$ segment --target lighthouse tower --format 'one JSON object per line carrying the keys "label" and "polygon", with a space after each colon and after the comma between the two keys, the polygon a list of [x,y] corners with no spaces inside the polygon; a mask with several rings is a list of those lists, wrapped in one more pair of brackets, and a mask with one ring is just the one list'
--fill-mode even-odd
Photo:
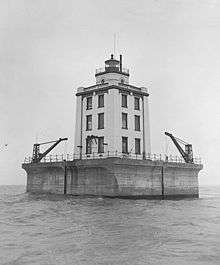
{"label": "lighthouse tower", "polygon": [[110,156],[130,156],[134,155],[138,158],[143,159],[151,152],[150,141],[149,115],[148,104],[148,92],[146,87],[137,87],[129,84],[129,70],[122,67],[122,55],[120,55],[120,60],[115,59],[112,54],[110,59],[106,60],[104,68],[97,69],[95,74],[96,84],[88,87],[79,87],[77,90],[75,136],[74,153],[79,155],[80,158],[85,158],[101,156],[105,157]]}
{"label": "lighthouse tower", "polygon": [[[110,59],[105,61],[105,67],[97,70],[95,74],[96,84],[88,87],[81,87],[77,89],[75,131],[74,156],[68,156],[60,161],[58,157],[53,161],[51,156],[43,161],[33,159],[21,166],[27,171],[27,192],[44,193],[99,196],[130,198],[169,198],[198,197],[198,173],[202,168],[202,164],[195,164],[192,158],[184,163],[180,161],[169,159],[163,160],[161,156],[150,156],[150,136],[148,102],[148,92],[146,88],[129,85],[129,70],[122,67],[122,55],[118,61],[112,54]],[[176,139],[171,134],[165,133],[172,138]],[[192,146],[187,143],[187,147]],[[61,140],[60,138],[55,144]]]}

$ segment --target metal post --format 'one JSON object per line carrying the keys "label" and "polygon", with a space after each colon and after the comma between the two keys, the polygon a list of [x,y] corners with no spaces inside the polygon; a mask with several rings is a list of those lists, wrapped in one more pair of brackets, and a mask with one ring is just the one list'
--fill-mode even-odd
{"label": "metal post", "polygon": [[162,165],[161,172],[161,191],[162,199],[164,199],[164,165]]}
{"label": "metal post", "polygon": [[64,164],[64,194],[68,193],[67,192],[67,164],[65,159],[63,160]]}

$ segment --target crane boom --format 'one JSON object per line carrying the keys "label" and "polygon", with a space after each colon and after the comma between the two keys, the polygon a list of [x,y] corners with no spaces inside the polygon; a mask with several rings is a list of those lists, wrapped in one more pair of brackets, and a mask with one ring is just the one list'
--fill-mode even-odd
{"label": "crane boom", "polygon": [[[43,157],[44,157],[53,149],[62,141],[68,140],[68,138],[59,138],[57,141],[53,141],[41,143],[34,144],[33,151],[33,155],[32,162],[37,163],[41,161]],[[54,142],[54,144],[48,148],[45,152],[41,153],[40,152],[40,145],[49,144],[47,143],[52,143]]]}
{"label": "crane boom", "polygon": [[[169,136],[182,156],[185,162],[188,163],[193,163],[193,159],[192,146],[191,144],[188,144],[184,141],[175,137],[171,134],[167,132],[165,132],[165,135]],[[185,145],[185,152],[179,144],[178,141]]]}

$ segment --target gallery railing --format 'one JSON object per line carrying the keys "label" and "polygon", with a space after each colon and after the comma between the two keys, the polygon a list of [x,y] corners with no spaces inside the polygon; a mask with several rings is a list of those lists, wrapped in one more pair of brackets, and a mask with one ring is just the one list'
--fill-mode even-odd
{"label": "gallery railing", "polygon": [[[184,159],[181,157],[176,156],[172,155],[150,154],[148,153],[144,155],[143,154],[127,153],[122,153],[117,151],[113,152],[107,151],[109,152],[102,153],[98,153],[94,152],[90,154],[73,154],[49,155],[43,158],[40,162],[55,162],[68,161],[72,161],[80,159],[86,160],[87,159],[101,159],[111,157],[117,157],[123,159],[133,159],[140,160],[161,161],[168,162],[181,163],[185,163]],[[193,160],[194,164],[201,164],[201,158],[194,158]],[[32,157],[26,157],[24,161],[24,163],[32,163]]]}

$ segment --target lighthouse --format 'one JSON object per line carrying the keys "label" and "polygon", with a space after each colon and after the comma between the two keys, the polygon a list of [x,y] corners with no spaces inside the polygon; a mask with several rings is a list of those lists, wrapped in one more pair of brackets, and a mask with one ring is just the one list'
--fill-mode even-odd
{"label": "lighthouse", "polygon": [[139,87],[129,84],[129,78],[130,74],[128,69],[123,67],[122,54],[118,60],[111,54],[110,59],[106,60],[103,68],[96,69],[95,76],[96,84],[88,87],[78,87],[76,95],[77,98],[76,103],[75,133],[74,154],[79,155],[81,159],[97,156],[109,157],[114,156],[131,156],[135,154],[136,158],[145,159],[146,155],[151,153],[148,99],[149,95],[146,87]]}
{"label": "lighthouse", "polygon": [[[26,159],[22,166],[27,173],[27,192],[98,196],[129,198],[158,198],[199,197],[198,180],[198,173],[204,167],[192,157],[192,145],[186,143],[166,131],[166,135],[170,137],[185,160],[173,159],[166,156],[164,160],[161,155],[151,154],[148,100],[149,95],[147,88],[134,86],[129,83],[130,70],[123,68],[122,55],[118,60],[112,55],[105,62],[104,68],[97,69],[95,73],[95,84],[91,86],[78,88],[76,94],[75,140],[73,154],[45,157],[57,144],[68,138],[59,138],[59,140],[34,144],[33,158]],[[52,143],[54,144],[45,151],[40,153],[40,145]],[[181,147],[178,143],[185,143],[185,152]]]}

